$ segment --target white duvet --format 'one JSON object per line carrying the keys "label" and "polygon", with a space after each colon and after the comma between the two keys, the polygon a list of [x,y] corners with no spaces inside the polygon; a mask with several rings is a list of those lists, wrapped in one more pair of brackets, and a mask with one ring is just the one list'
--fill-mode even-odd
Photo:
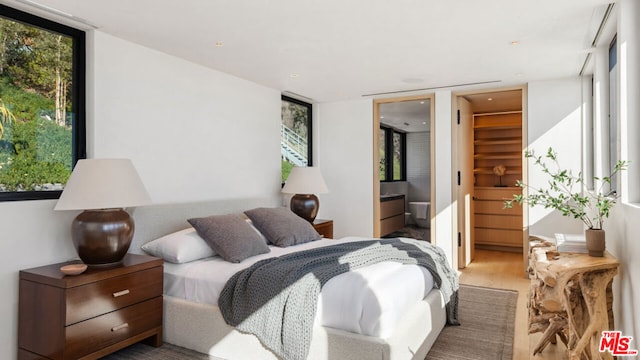
{"label": "white duvet", "polygon": [[[325,326],[365,335],[386,338],[393,333],[402,314],[409,305],[422,300],[433,289],[433,278],[425,268],[415,265],[405,265],[394,262],[383,262],[339,275],[327,282],[320,293],[315,323]],[[270,246],[271,252],[249,258],[239,263],[230,263],[217,256],[187,263],[179,264],[165,263],[164,294],[195,302],[207,304],[217,304],[219,295],[229,278],[234,274],[260,260],[293,252],[345,242],[368,240],[364,238],[348,237],[339,240],[325,239],[285,248]]]}

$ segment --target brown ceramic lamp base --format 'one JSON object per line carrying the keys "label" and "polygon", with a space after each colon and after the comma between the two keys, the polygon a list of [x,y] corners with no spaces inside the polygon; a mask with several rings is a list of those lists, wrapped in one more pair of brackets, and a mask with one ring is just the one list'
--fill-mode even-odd
{"label": "brown ceramic lamp base", "polygon": [[104,210],[86,210],[77,216],[72,223],[72,238],[78,254],[81,260],[86,264],[93,267],[104,266],[104,267],[116,265],[120,263],[126,254],[130,245],[134,231],[134,223],[128,213],[122,209],[106,209]]}
{"label": "brown ceramic lamp base", "polygon": [[317,215],[319,207],[319,202],[317,196],[312,194],[296,194],[291,198],[290,207],[293,212],[311,223],[314,221]]}

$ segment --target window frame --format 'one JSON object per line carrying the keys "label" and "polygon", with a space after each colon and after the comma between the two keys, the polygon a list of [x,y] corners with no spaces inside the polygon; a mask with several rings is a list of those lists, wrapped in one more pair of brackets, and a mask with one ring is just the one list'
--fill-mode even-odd
{"label": "window frame", "polygon": [[[609,104],[608,123],[608,131],[609,137],[607,140],[608,168],[605,168],[603,172],[607,177],[620,159],[618,131],[619,125],[619,116],[617,106],[619,99],[619,78],[618,55],[618,51],[617,34],[615,34],[609,44],[608,49],[608,69],[609,83],[608,100]],[[620,177],[616,175],[612,178],[607,191],[616,194],[620,195]]]}
{"label": "window frame", "polygon": [[[379,181],[384,182],[395,182],[406,181],[407,178],[406,173],[406,133],[385,125],[380,124],[380,129],[385,131],[385,179]],[[400,135],[401,143],[400,155],[401,155],[400,171],[401,175],[400,179],[394,179],[394,165],[393,138],[395,134]]]}
{"label": "window frame", "polygon": [[[312,104],[283,94],[281,94],[281,102],[285,101],[299,105],[305,107],[307,110],[308,117],[307,130],[307,166],[313,166],[313,154],[312,150],[313,146],[313,125],[313,108]],[[284,186],[284,182],[282,182],[282,186]],[[281,122],[282,125],[282,119]]]}
{"label": "window frame", "polygon": [[[0,4],[0,16],[13,21],[19,22],[48,31],[57,33],[73,38],[72,73],[73,82],[71,87],[72,105],[72,111],[75,115],[72,121],[72,142],[71,146],[72,160],[72,169],[78,160],[86,158],[86,35],[84,31],[65,25],[22,11]],[[0,192],[0,202],[13,201],[58,199],[63,190],[44,190],[42,191],[28,191]]]}

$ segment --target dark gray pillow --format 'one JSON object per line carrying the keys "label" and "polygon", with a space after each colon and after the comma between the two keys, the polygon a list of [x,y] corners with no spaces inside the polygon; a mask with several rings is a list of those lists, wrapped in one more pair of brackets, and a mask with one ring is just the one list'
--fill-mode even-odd
{"label": "dark gray pillow", "polygon": [[321,237],[311,224],[306,220],[300,217],[287,208],[282,207],[280,208],[258,208],[246,211],[245,214],[250,218],[254,225],[267,239],[271,243],[277,246],[284,247],[308,242],[320,239]]}
{"label": "dark gray pillow", "polygon": [[231,214],[227,215],[221,215],[188,219],[188,222],[195,228],[197,232],[217,254],[227,261],[237,263],[249,257],[269,252],[270,250],[264,240],[240,214]]}

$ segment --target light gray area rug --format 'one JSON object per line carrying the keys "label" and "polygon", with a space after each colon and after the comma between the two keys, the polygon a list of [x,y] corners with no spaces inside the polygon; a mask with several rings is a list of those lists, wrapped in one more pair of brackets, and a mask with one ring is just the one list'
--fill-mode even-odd
{"label": "light gray area rug", "polygon": [[[515,315],[518,295],[516,291],[477,287],[461,285],[460,289],[459,316],[462,326],[447,326],[440,334],[425,360],[489,360],[512,359]],[[104,358],[106,360],[178,360],[186,359],[201,360],[215,360],[216,358],[190,350],[168,344],[156,348],[142,344],[136,344]]]}
{"label": "light gray area rug", "polygon": [[461,285],[459,292],[459,318],[462,326],[453,326],[445,327],[427,355],[426,360],[503,360],[512,359],[516,308],[518,295],[517,291],[468,286]]}

